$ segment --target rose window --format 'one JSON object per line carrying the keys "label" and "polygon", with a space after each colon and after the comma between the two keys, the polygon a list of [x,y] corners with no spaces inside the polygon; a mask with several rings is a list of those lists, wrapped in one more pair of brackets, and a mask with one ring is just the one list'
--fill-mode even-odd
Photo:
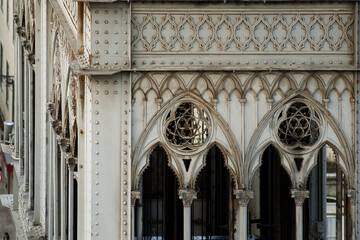
{"label": "rose window", "polygon": [[169,113],[166,119],[165,123],[165,127],[166,131],[165,134],[166,138],[171,145],[184,151],[189,151],[194,150],[199,147],[205,143],[209,135],[209,131],[210,121],[208,115],[205,111],[192,103],[186,102],[181,104],[175,109]]}
{"label": "rose window", "polygon": [[318,115],[315,111],[305,104],[301,102],[295,102],[288,107],[287,110],[280,114],[278,128],[278,136],[281,142],[288,147],[297,150],[302,150],[311,146],[315,144],[319,138],[320,134],[320,120]]}

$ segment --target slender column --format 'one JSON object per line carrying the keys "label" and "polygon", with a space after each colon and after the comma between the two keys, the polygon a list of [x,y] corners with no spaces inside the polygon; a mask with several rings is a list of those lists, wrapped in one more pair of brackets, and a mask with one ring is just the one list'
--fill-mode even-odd
{"label": "slender column", "polygon": [[74,185],[74,171],[76,163],[76,160],[73,158],[68,158],[67,161],[69,173],[68,176],[68,183],[69,181],[68,190],[68,240],[73,240],[74,232]]}
{"label": "slender column", "polygon": [[[18,136],[19,148],[19,155],[20,175],[24,175],[24,140],[23,135],[24,137],[23,120],[24,113],[23,110],[23,77],[22,75],[23,67],[22,61],[23,57],[23,52],[22,48],[21,43],[18,35],[17,39],[18,39],[18,69],[17,83],[18,87],[18,113],[17,111],[18,119],[18,132],[19,138]],[[19,27],[17,30],[19,31]]]}
{"label": "slender column", "polygon": [[33,77],[32,64],[34,61],[34,54],[30,54],[27,56],[29,64],[28,67],[28,100],[28,136],[28,164],[29,170],[28,168],[29,174],[29,209],[33,209],[34,205],[34,148],[33,150],[34,144],[34,109],[33,105],[34,101],[34,81]]}
{"label": "slender column", "polygon": [[348,220],[351,221],[351,233],[349,233],[350,237],[350,240],[355,240],[356,238],[356,190],[352,189],[348,189],[347,191],[347,195],[350,200],[350,214],[349,214],[351,219]]}
{"label": "slender column", "polygon": [[48,211],[47,209],[48,214],[47,219],[48,217],[48,238],[51,239],[53,238],[53,207],[54,209],[53,202],[54,204],[53,197],[53,186],[52,179],[53,159],[53,150],[54,146],[53,137],[53,132],[51,129],[49,132],[49,159],[49,163],[47,167],[47,184],[49,200],[47,202]]}
{"label": "slender column", "polygon": [[296,206],[296,240],[303,240],[303,204],[305,199],[309,197],[309,191],[301,189],[291,189],[291,194],[292,198],[294,198]]}
{"label": "slender column", "polygon": [[184,209],[183,213],[184,215],[183,219],[184,223],[184,240],[191,240],[191,207],[193,200],[197,198],[196,194],[198,194],[193,190],[179,190],[178,195],[179,193],[179,197],[183,202]]}
{"label": "slender column", "polygon": [[236,214],[236,226],[235,239],[248,239],[248,225],[247,227],[248,219],[248,204],[250,200],[254,197],[254,192],[250,190],[235,190],[234,194],[239,203],[240,208],[239,209]]}
{"label": "slender column", "polygon": [[134,239],[135,239],[135,204],[137,199],[140,199],[140,192],[138,191],[132,191],[131,193],[131,197],[132,213],[132,233],[131,238]]}
{"label": "slender column", "polygon": [[58,240],[59,233],[58,216],[58,168],[58,154],[57,150],[58,146],[56,138],[56,132],[54,132],[53,137],[53,149],[52,153],[53,171],[52,177],[53,187],[53,209],[54,215],[53,213],[54,219],[54,240]]}
{"label": "slender column", "polygon": [[61,227],[61,239],[67,239],[67,226],[66,228],[67,222],[67,210],[66,212],[67,206],[66,207],[67,203],[66,204],[67,197],[67,193],[66,174],[67,173],[66,162],[65,157],[68,146],[66,139],[62,138],[61,137],[60,142],[61,157],[60,162],[60,185],[61,189],[60,190],[60,194],[59,199],[60,197],[61,214],[60,218],[61,222],[60,221]]}
{"label": "slender column", "polygon": [[143,221],[142,223],[143,215],[143,180],[141,180],[139,184],[140,197],[138,200],[138,204],[136,205],[137,209],[137,223],[136,221],[137,230],[136,235],[138,240],[140,239],[141,240],[143,239]]}
{"label": "slender column", "polygon": [[24,191],[28,191],[29,183],[29,154],[28,156],[29,150],[29,144],[28,146],[29,138],[28,132],[29,130],[29,124],[28,126],[29,120],[29,114],[28,116],[29,111],[28,110],[29,104],[27,104],[29,100],[29,81],[28,77],[29,65],[27,62],[26,56],[24,59],[24,110],[24,114],[23,112],[24,118]]}

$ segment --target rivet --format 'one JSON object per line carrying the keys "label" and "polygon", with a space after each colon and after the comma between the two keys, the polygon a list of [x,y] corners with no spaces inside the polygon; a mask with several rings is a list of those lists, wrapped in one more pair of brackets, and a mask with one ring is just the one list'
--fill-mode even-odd
{"label": "rivet", "polygon": [[99,113],[99,111],[96,110],[95,113],[97,116]]}
{"label": "rivet", "polygon": [[114,51],[114,54],[118,54],[118,51]]}
{"label": "rivet", "polygon": [[123,215],[127,215],[127,212],[125,211],[124,210]]}
{"label": "rivet", "polygon": [[[99,91],[95,91],[95,94],[98,95],[99,93]],[[95,101],[95,103],[96,103],[96,102]]]}
{"label": "rivet", "polygon": [[123,145],[127,145],[127,141],[122,142],[125,144]]}
{"label": "rivet", "polygon": [[[96,99],[95,104],[99,104],[99,101],[97,100]],[[98,94],[98,93],[97,92],[97,94]]]}
{"label": "rivet", "polygon": [[127,84],[127,81],[125,79],[124,84]]}
{"label": "rivet", "polygon": [[95,20],[95,24],[98,24],[100,22],[97,20]]}
{"label": "rivet", "polygon": [[95,120],[95,124],[98,125],[99,123],[98,119],[96,122]]}
{"label": "rivet", "polygon": [[218,61],[219,66],[221,63],[221,61]]}
{"label": "rivet", "polygon": [[124,165],[127,165],[127,161],[124,161]]}
{"label": "rivet", "polygon": [[176,63],[173,61],[171,61],[172,66],[174,64]]}
{"label": "rivet", "polygon": [[127,41],[125,39],[124,44],[127,44]]}
{"label": "rivet", "polygon": [[98,135],[99,135],[99,131],[96,131],[95,134]]}
{"label": "rivet", "polygon": [[95,54],[99,54],[99,51],[97,50],[96,49]]}
{"label": "rivet", "polygon": [[127,51],[124,51],[124,54],[127,54]]}
{"label": "rivet", "polygon": [[99,31],[97,30],[94,32],[97,34],[99,34]]}
{"label": "rivet", "polygon": [[117,14],[119,12],[116,10],[114,10],[114,14]]}
{"label": "rivet", "polygon": [[277,64],[277,61],[272,62],[275,64]]}
{"label": "rivet", "polygon": [[212,63],[213,62],[209,61],[209,65],[212,65]]}
{"label": "rivet", "polygon": [[312,64],[314,64],[314,61],[312,60],[309,62]]}
{"label": "rivet", "polygon": [[98,236],[99,235],[98,232],[95,232],[95,235]]}
{"label": "rivet", "polygon": [[333,61],[329,61],[330,64],[333,64]]}
{"label": "rivet", "polygon": [[303,64],[305,64],[305,61],[300,62]]}
{"label": "rivet", "polygon": [[124,155],[127,155],[127,151],[124,151]]}
{"label": "rivet", "polygon": [[165,64],[165,62],[163,61],[161,61],[161,64]]}
{"label": "rivet", "polygon": [[108,40],[103,41],[106,43],[104,44],[108,44],[109,43]]}
{"label": "rivet", "polygon": [[128,103],[127,101],[124,102],[126,106]]}
{"label": "rivet", "polygon": [[256,64],[258,64],[258,61],[253,62]]}
{"label": "rivet", "polygon": [[114,65],[117,65],[119,63],[116,61],[114,61]]}
{"label": "rivet", "polygon": [[95,141],[95,144],[99,144],[99,142],[97,141]]}
{"label": "rivet", "polygon": [[96,185],[99,185],[99,182],[95,182]]}
{"label": "rivet", "polygon": [[97,222],[95,222],[95,225],[98,226],[100,224]]}
{"label": "rivet", "polygon": [[340,64],[342,64],[342,61],[337,62]]}
{"label": "rivet", "polygon": [[108,65],[108,61],[105,61],[104,64],[107,65]]}
{"label": "rivet", "polygon": [[127,181],[122,182],[125,184],[123,185],[127,185]]}
{"label": "rivet", "polygon": [[127,24],[129,22],[125,21],[124,23]]}
{"label": "rivet", "polygon": [[123,194],[126,195],[127,195],[127,191],[124,191]]}
{"label": "rivet", "polygon": [[95,205],[99,205],[99,203],[97,202],[95,202]]}
{"label": "rivet", "polygon": [[99,192],[95,192],[95,195],[99,195]]}
{"label": "rivet", "polygon": [[122,223],[125,225],[127,225],[127,222],[125,221]]}
{"label": "rivet", "polygon": [[286,64],[286,61],[283,61],[283,64]]}
{"label": "rivet", "polygon": [[127,232],[125,231],[122,233],[125,235],[127,235]]}
{"label": "rivet", "polygon": [[122,174],[127,175],[127,171],[123,171],[125,172]]}
{"label": "rivet", "polygon": [[350,64],[352,64],[352,61],[347,62]]}
{"label": "rivet", "polygon": [[193,61],[188,62],[191,64],[193,64]]}
{"label": "rivet", "polygon": [[95,44],[99,44],[99,41],[97,40],[96,39]]}
{"label": "rivet", "polygon": [[116,31],[113,33],[116,35],[119,33]]}
{"label": "rivet", "polygon": [[124,131],[124,134],[127,135],[127,131]]}
{"label": "rivet", "polygon": [[127,205],[127,202],[125,201],[122,203],[125,205]]}
{"label": "rivet", "polygon": [[108,34],[108,30],[105,30],[104,33],[107,34]]}
{"label": "rivet", "polygon": [[104,13],[107,14],[108,14],[108,10],[105,10]]}
{"label": "rivet", "polygon": [[239,65],[240,63],[240,61],[237,61],[236,64]]}
{"label": "rivet", "polygon": [[128,94],[128,92],[126,91],[123,92],[126,94]]}
{"label": "rivet", "polygon": [[107,24],[108,24],[108,20],[105,20],[104,23]]}
{"label": "rivet", "polygon": [[323,61],[320,61],[320,64],[323,64]]}
{"label": "rivet", "polygon": [[127,111],[125,109],[124,114],[127,114]]}
{"label": "rivet", "polygon": [[180,61],[180,64],[184,64],[184,62],[182,61]]}
{"label": "rivet", "polygon": [[107,85],[109,83],[108,80],[105,80],[104,83],[105,84]]}
{"label": "rivet", "polygon": [[124,65],[127,65],[129,63],[126,61],[125,60]]}
{"label": "rivet", "polygon": [[249,64],[249,61],[246,61],[245,64]]}
{"label": "rivet", "polygon": [[294,65],[297,63],[294,61],[291,63]]}
{"label": "rivet", "polygon": [[114,20],[114,24],[117,24],[119,22],[116,20]]}
{"label": "rivet", "polygon": [[267,64],[267,61],[264,61],[264,64]]}
{"label": "rivet", "polygon": [[95,212],[95,215],[99,215],[99,213],[97,212]]}
{"label": "rivet", "polygon": [[99,162],[97,161],[96,160],[95,165],[99,165]]}
{"label": "rivet", "polygon": [[114,91],[115,96],[118,92],[116,91]]}
{"label": "rivet", "polygon": [[203,63],[200,59],[199,64],[203,64]]}
{"label": "rivet", "polygon": [[129,33],[127,32],[126,30],[124,33],[125,35]]}
{"label": "rivet", "polygon": [[124,124],[127,125],[127,121],[124,121]]}
{"label": "rivet", "polygon": [[95,10],[95,14],[98,14],[100,12],[97,10]]}
{"label": "rivet", "polygon": [[99,152],[97,150],[96,155],[99,155]]}

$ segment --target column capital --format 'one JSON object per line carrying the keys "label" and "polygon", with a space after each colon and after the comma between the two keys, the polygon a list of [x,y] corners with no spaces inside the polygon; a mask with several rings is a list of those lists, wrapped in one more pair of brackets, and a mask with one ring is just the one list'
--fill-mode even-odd
{"label": "column capital", "polygon": [[351,205],[355,206],[356,204],[356,190],[354,189],[347,189],[347,195],[350,200]]}
{"label": "column capital", "polygon": [[309,198],[309,192],[308,190],[300,189],[292,189],[290,190],[291,194],[291,197],[295,199],[295,202],[296,206],[302,206],[304,202],[305,199],[308,198]]}
{"label": "column capital", "polygon": [[179,198],[183,201],[183,205],[186,207],[191,207],[193,200],[197,198],[197,192],[196,192],[193,190],[180,189],[178,192],[179,196]]}
{"label": "column capital", "polygon": [[254,198],[254,192],[251,190],[235,190],[234,193],[235,197],[239,202],[240,206],[244,207],[248,207],[247,206],[250,200]]}
{"label": "column capital", "polygon": [[131,205],[134,206],[135,206],[136,200],[139,199],[140,199],[140,191],[131,191]]}
{"label": "column capital", "polygon": [[68,170],[73,172],[75,168],[75,166],[77,163],[77,158],[71,157],[66,157],[66,162],[68,166]]}

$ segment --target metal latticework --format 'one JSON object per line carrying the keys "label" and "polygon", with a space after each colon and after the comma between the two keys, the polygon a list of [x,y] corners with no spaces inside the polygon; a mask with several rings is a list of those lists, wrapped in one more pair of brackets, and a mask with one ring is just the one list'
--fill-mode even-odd
{"label": "metal latticework", "polygon": [[311,146],[319,139],[320,131],[319,132],[320,121],[317,114],[309,107],[305,104],[300,102],[292,103],[285,113],[279,119],[281,122],[278,129],[278,136],[281,142],[290,147],[294,149],[298,148],[302,149],[307,146]]}
{"label": "metal latticework", "polygon": [[179,105],[176,109],[169,113],[165,123],[166,135],[167,140],[175,147],[180,147],[181,150],[193,150],[197,147],[201,146],[205,142],[208,137],[208,129],[210,122],[208,117],[204,110],[192,103],[185,102]]}

